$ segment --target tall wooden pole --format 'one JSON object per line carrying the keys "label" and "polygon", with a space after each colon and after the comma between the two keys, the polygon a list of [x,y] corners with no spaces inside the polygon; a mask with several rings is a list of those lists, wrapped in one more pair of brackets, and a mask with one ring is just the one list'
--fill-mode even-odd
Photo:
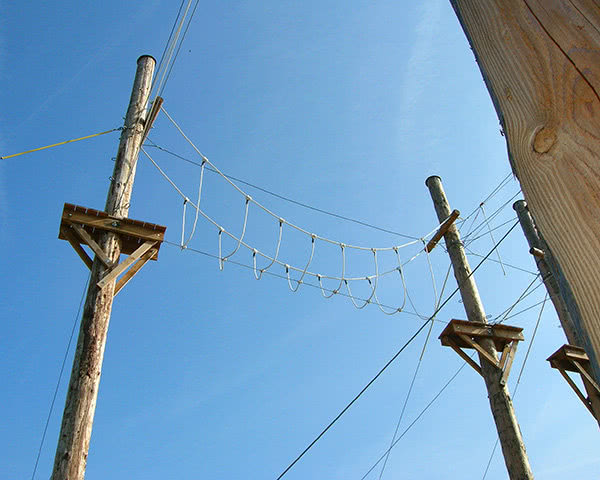
{"label": "tall wooden pole", "polygon": [[600,384],[600,289],[597,284],[600,267],[600,223],[597,218],[600,207],[600,51],[600,9],[596,0],[450,0],[469,41],[497,112],[507,143],[510,162],[538,228],[556,260],[555,266],[551,267],[590,362],[592,376]]}
{"label": "tall wooden pole", "polygon": [[[69,385],[58,442],[52,476],[52,480],[82,480],[84,476],[100,379],[104,351],[113,299],[115,284],[114,280],[101,289],[96,285],[106,271],[104,264],[96,257],[93,263]],[[132,189],[143,130],[155,61],[151,56],[143,56],[138,59],[136,75],[121,137],[112,179],[107,198],[105,211],[110,215],[119,218],[126,218],[128,214]],[[121,243],[118,235],[108,232],[101,239],[100,246],[113,263],[118,263],[121,250]]]}
{"label": "tall wooden pole", "polygon": [[[480,354],[480,364],[488,393],[488,397],[510,479],[515,480],[533,479],[533,476],[509,392],[506,386],[501,383],[502,371],[488,362]],[[444,236],[445,242],[449,254],[468,320],[474,322],[487,323],[486,316],[474,278],[471,274],[471,270],[456,226],[453,224]],[[443,221],[450,216],[451,212],[440,178],[435,175],[426,179],[426,184],[429,189],[439,221]],[[486,342],[482,340],[480,345],[497,359],[496,349],[492,340]]]}
{"label": "tall wooden pole", "polygon": [[[513,208],[517,213],[522,229],[530,247],[543,252],[543,256],[534,256],[537,266],[550,298],[556,310],[559,320],[567,338],[569,344],[583,348],[583,343],[575,326],[569,312],[566,304],[560,294],[559,286],[547,262],[554,262],[552,253],[544,240],[540,236],[533,219],[527,207],[527,203],[523,200],[519,200],[513,204]],[[600,395],[583,376],[582,379],[592,408],[595,414],[596,419],[600,422]]]}

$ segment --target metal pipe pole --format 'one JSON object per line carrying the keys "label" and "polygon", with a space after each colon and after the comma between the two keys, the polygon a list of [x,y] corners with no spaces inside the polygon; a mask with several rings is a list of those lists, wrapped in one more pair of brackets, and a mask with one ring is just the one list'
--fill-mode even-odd
{"label": "metal pipe pole", "polygon": [[[533,476],[509,392],[506,386],[501,383],[502,371],[483,358],[480,353],[480,364],[487,391],[493,417],[495,422],[507,469],[511,480],[533,480]],[[487,323],[485,311],[462,244],[458,230],[453,223],[444,236],[447,250],[449,254],[468,320],[481,323]],[[426,179],[426,184],[429,189],[439,221],[443,221],[450,216],[451,210],[444,191],[440,177],[433,176]],[[497,359],[497,351],[491,338],[488,342],[481,340],[482,347]]]}
{"label": "metal pipe pole", "polygon": [[[107,269],[96,256],[93,263],[68,390],[58,442],[52,476],[52,480],[83,480],[85,472],[102,366],[104,352],[114,293],[115,281],[111,282],[101,289],[97,285]],[[105,210],[109,215],[121,218],[127,217],[143,130],[155,61],[151,56],[143,56],[138,59],[136,75],[121,137]],[[110,232],[104,235],[100,242],[101,248],[114,264],[118,263],[121,250],[121,242],[117,234]]]}

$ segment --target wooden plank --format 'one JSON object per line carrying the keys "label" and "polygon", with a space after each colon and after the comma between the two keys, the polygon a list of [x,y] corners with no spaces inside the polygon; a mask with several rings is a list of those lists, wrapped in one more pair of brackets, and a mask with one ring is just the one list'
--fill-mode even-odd
{"label": "wooden plank", "polygon": [[114,232],[123,235],[128,235],[145,240],[153,240],[162,241],[164,237],[164,231],[155,230],[121,220],[113,219],[109,217],[91,217],[81,212],[72,212],[74,213],[65,212],[63,218],[64,222],[70,224],[83,224],[91,227]]}
{"label": "wooden plank", "polygon": [[460,213],[458,210],[453,210],[449,218],[443,223],[435,234],[430,240],[427,244],[424,250],[428,253],[432,251],[450,227],[456,220],[459,217]]}
{"label": "wooden plank", "polygon": [[460,334],[458,336],[466,343],[470,345],[473,348],[491,364],[497,367],[499,366],[498,359],[493,357],[493,356],[481,347],[478,343],[474,341],[466,335]]}
{"label": "wooden plank", "polygon": [[85,244],[87,244],[107,268],[109,268],[114,264],[111,260],[96,242],[80,225],[73,224],[71,227],[74,232],[82,239]]}
{"label": "wooden plank", "polygon": [[582,366],[578,361],[574,360],[572,362],[584,379],[585,378],[596,390],[596,391],[600,392],[600,388],[598,385],[586,370]]}
{"label": "wooden plank", "polygon": [[462,358],[478,372],[482,377],[483,374],[480,366],[468,355],[449,337],[445,339],[448,345]]}
{"label": "wooden plank", "polygon": [[68,228],[62,228],[61,230],[63,235],[71,245],[76,252],[90,270],[91,270],[93,264],[93,260],[89,256],[85,250],[81,247],[80,243],[73,232]]}
{"label": "wooden plank", "polygon": [[114,292],[115,297],[120,291],[135,275],[152,257],[156,253],[154,249],[150,249],[139,258],[123,276],[117,281]]}
{"label": "wooden plank", "polygon": [[97,284],[100,289],[104,288],[106,285],[112,282],[131,265],[136,261],[149,250],[156,245],[157,242],[147,241],[138,248],[138,249],[125,259],[124,261],[117,265],[104,276]]}
{"label": "wooden plank", "polygon": [[503,372],[500,382],[503,385],[505,385],[511,370],[513,362],[516,352],[518,344],[517,342],[512,342],[511,347],[508,354],[508,359]]}
{"label": "wooden plank", "polygon": [[502,351],[501,356],[499,363],[499,365],[500,369],[504,369],[508,354],[509,354],[512,347],[512,341],[511,343],[507,343],[504,347]]}
{"label": "wooden plank", "polygon": [[590,360],[593,376],[600,380],[600,291],[597,287],[597,273],[600,269],[600,223],[597,218],[600,207],[600,56],[600,9],[597,2],[581,0],[450,0],[471,44],[498,113],[507,141],[510,160],[532,214],[557,263],[551,267],[561,286],[561,291]]}

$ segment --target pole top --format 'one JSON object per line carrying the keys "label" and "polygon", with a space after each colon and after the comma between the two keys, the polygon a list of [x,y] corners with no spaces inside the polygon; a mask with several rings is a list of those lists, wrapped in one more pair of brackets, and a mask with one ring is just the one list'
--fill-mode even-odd
{"label": "pole top", "polygon": [[140,56],[137,60],[138,65],[143,59],[147,59],[148,58],[153,60],[154,64],[156,64],[156,60],[153,56],[147,54]]}
{"label": "pole top", "polygon": [[428,186],[429,186],[429,182],[434,179],[438,179],[441,183],[441,177],[437,176],[438,175],[434,175],[429,177],[428,177],[425,182],[425,185]]}
{"label": "pole top", "polygon": [[521,211],[522,211],[527,209],[527,204],[524,199],[523,201],[521,198],[521,200],[517,200],[513,205],[513,209],[518,212]]}

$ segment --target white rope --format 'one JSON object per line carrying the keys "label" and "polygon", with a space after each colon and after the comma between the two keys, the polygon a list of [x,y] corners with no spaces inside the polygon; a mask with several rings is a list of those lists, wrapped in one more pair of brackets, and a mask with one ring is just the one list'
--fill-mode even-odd
{"label": "white rope", "polygon": [[284,220],[279,218],[279,232],[277,245],[274,257],[272,258],[270,263],[266,266],[260,269],[257,276],[257,268],[256,255],[260,252],[256,249],[253,249],[253,259],[254,275],[257,280],[261,279],[264,272],[268,270],[276,261],[279,254],[281,244],[283,227]]}
{"label": "white rope", "polygon": [[[220,234],[224,233],[244,247],[253,252],[256,250],[257,255],[264,257],[267,261],[271,261],[285,267],[286,263],[263,252],[245,243],[242,238],[238,238],[213,219],[201,209],[198,209],[200,215],[215,226],[219,230]],[[396,246],[381,248],[376,248],[358,247],[327,239],[307,232],[308,236],[317,240],[325,241],[339,246],[344,245],[344,248],[354,248],[364,251],[394,251],[401,248],[405,248],[423,240],[429,237],[439,229],[439,225],[434,229],[425,235],[420,239]],[[194,208],[198,208],[196,204],[190,200],[160,167],[154,159],[142,148],[143,153],[150,159],[153,164],[165,179],[169,182],[182,198]],[[335,276],[320,275],[323,279],[356,281],[365,279],[365,276],[348,278],[342,278]],[[423,253],[422,249],[403,265],[410,263]],[[293,227],[295,226],[280,217],[276,217],[282,224]],[[396,268],[379,274],[381,276],[386,276],[396,271]],[[304,269],[287,265],[290,269],[300,272],[304,272]],[[245,198],[250,202],[257,204],[248,194]],[[316,273],[307,271],[306,274],[316,277]]]}
{"label": "white rope", "polygon": [[[245,197],[249,197],[249,195],[239,187],[230,179],[202,153],[164,108],[164,105],[161,109],[183,137],[203,160],[218,174],[238,192]],[[310,232],[297,225],[289,222],[284,222],[290,227],[310,237],[315,236],[315,239],[339,246],[341,242],[317,235]],[[255,200],[251,199],[252,202],[266,213],[277,219],[281,218],[266,207]],[[373,247],[367,247],[347,244],[345,248],[367,251],[371,251]],[[417,239],[395,247],[401,248],[418,243],[422,239]],[[375,250],[382,251],[389,251],[393,250],[394,246],[389,247],[379,247]],[[423,237],[427,238],[433,234],[438,230],[439,226]]]}
{"label": "white rope", "polygon": [[322,284],[322,275],[318,274],[317,275],[318,282],[321,290],[321,292],[324,298],[330,298],[339,292],[343,284],[343,280],[345,277],[346,260],[345,251],[345,244],[340,244],[341,249],[342,263],[342,272],[340,278],[340,282],[337,288],[331,291],[330,295],[325,294],[325,290]]}
{"label": "white rope", "polygon": [[248,196],[245,203],[245,210],[244,221],[241,235],[235,248],[231,253],[223,257],[221,254],[221,234],[224,230],[221,228],[219,231],[219,258],[220,256],[219,265],[220,270],[223,270],[223,266],[225,261],[236,253],[239,249],[243,242],[243,239],[245,235],[247,224],[249,209],[249,205],[251,198]]}
{"label": "white rope", "polygon": [[[399,245],[381,248],[372,248],[349,245],[311,233],[281,218],[257,202],[223,175],[198,149],[194,147],[202,158],[202,168],[199,185],[197,203],[192,202],[149,154],[142,148],[143,153],[147,156],[160,173],[173,187],[184,200],[183,211],[181,248],[186,249],[196,230],[198,219],[200,215],[218,229],[218,249],[219,269],[223,270],[225,262],[239,251],[242,246],[252,252],[253,260],[253,271],[256,279],[260,279],[264,272],[276,264],[284,267],[289,288],[296,293],[307,275],[316,278],[323,296],[328,299],[339,292],[344,284],[352,302],[358,310],[374,302],[384,314],[391,315],[403,311],[408,295],[403,266],[412,262],[422,254],[424,249],[420,250],[403,264],[400,258],[399,249],[414,245],[420,242],[425,243],[425,239],[431,236],[439,229],[439,225],[422,238]],[[233,234],[213,219],[200,208],[204,168],[207,163],[240,193],[245,196],[245,210],[242,231],[239,237]],[[247,228],[250,202],[278,220],[279,232],[275,254],[271,256],[255,248],[244,241]],[[311,250],[310,257],[304,268],[296,267],[283,262],[279,257],[284,224],[311,237]],[[309,271],[315,252],[317,240],[340,246],[342,264],[340,276],[325,275]],[[395,273],[399,272],[403,290],[402,306],[392,311],[386,311],[379,300],[377,293],[379,278]],[[372,275],[356,277],[346,277],[346,248],[362,251],[371,251],[373,255],[375,271]],[[398,266],[383,272],[379,272],[378,252],[393,251],[398,259]],[[362,304],[356,301],[357,297],[352,294],[351,282],[357,282],[366,280],[372,291],[367,299],[360,299]],[[196,210],[192,231],[185,240],[185,223],[188,204]],[[223,256],[223,233],[237,243],[234,250]],[[339,282],[339,286],[328,295],[323,285],[323,279]],[[434,290],[434,297],[437,302],[437,294],[432,265],[427,251],[428,262]],[[257,256],[262,256],[268,263],[265,267],[258,269]],[[298,279],[291,279],[292,271],[301,274]],[[181,134],[189,141],[181,130]]]}
{"label": "white rope", "polygon": [[313,236],[311,240],[311,252],[310,257],[299,279],[294,281],[297,282],[296,288],[292,287],[290,279],[290,273],[289,275],[290,266],[286,264],[285,266],[286,274],[288,282],[289,287],[292,292],[296,292],[299,288],[302,283],[305,276],[314,256],[315,246],[315,236]]}
{"label": "white rope", "polygon": [[376,304],[381,311],[386,315],[393,315],[399,313],[403,311],[406,303],[407,297],[407,288],[402,265],[401,259],[397,250],[395,252],[397,256],[398,262],[398,267],[395,269],[399,272],[402,283],[403,289],[403,298],[402,305],[394,310],[390,312],[386,311],[381,303],[378,298],[376,292],[374,295],[374,299]]}
{"label": "white rope", "polygon": [[201,167],[200,179],[199,184],[197,205],[195,209],[196,211],[194,220],[192,230],[187,240],[184,243],[184,237],[186,214],[186,207],[189,200],[187,197],[184,201],[183,212],[182,235],[182,239],[181,248],[185,249],[194,236],[196,228],[199,215],[201,199],[203,180],[205,166],[205,162],[203,160]]}

